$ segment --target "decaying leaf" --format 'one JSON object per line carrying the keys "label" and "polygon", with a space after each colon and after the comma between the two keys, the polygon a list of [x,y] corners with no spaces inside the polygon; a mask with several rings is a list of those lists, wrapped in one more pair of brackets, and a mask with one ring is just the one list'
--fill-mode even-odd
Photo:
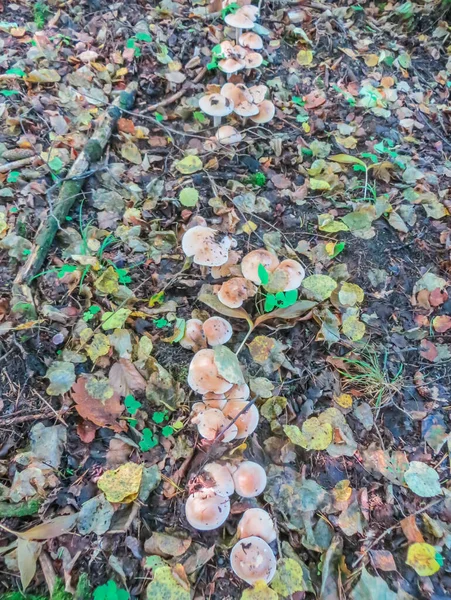
{"label": "decaying leaf", "polygon": [[[76,410],[82,417],[102,427],[109,427],[117,432],[123,431],[125,427],[118,423],[117,420],[122,414],[124,410],[124,406],[120,402],[120,397],[108,383],[108,380],[104,380],[102,385],[90,385],[90,378],[92,383],[92,378],[81,376],[72,387],[72,397],[76,404]],[[98,394],[96,396],[92,395],[94,393]]]}
{"label": "decaying leaf", "polygon": [[415,543],[410,545],[408,549],[406,563],[414,569],[418,575],[422,577],[431,576],[437,572],[443,564],[443,559],[439,552],[431,545],[427,543]]}
{"label": "decaying leaf", "polygon": [[119,469],[105,471],[99,479],[97,483],[99,489],[103,491],[107,500],[114,503],[122,503],[126,504],[134,501],[138,496],[141,484],[143,473],[143,465],[139,465],[135,463],[129,462],[117,468]]}
{"label": "decaying leaf", "polygon": [[289,597],[298,592],[305,590],[304,584],[302,567],[294,559],[288,558],[282,558],[278,560],[276,573],[270,585],[273,590],[283,597]]}
{"label": "decaying leaf", "polygon": [[296,426],[290,425],[286,425],[283,427],[284,431],[292,443],[300,446],[308,450],[324,450],[331,444],[333,437],[333,431],[330,423],[321,423],[319,419],[315,417],[312,417],[304,422],[302,426],[302,431]]}

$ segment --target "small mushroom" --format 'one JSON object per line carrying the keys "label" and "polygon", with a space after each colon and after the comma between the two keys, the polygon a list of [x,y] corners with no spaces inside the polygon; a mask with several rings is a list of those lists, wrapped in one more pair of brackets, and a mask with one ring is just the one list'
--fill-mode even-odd
{"label": "small mushroom", "polygon": [[256,289],[253,283],[243,277],[233,277],[222,284],[218,294],[218,299],[226,306],[232,308],[238,308],[250,297],[254,296],[256,292]]}
{"label": "small mushroom", "polygon": [[251,120],[257,123],[262,124],[266,123],[272,120],[275,114],[275,106],[271,101],[267,100],[263,100],[258,106],[259,110],[258,114],[251,117]]}
{"label": "small mushroom", "polygon": [[260,538],[267,542],[268,544],[275,540],[277,536],[273,521],[269,513],[262,509],[258,508],[252,508],[247,510],[246,510],[238,525],[237,532],[240,539],[255,536]]}
{"label": "small mushroom", "polygon": [[219,61],[218,64],[219,69],[227,75],[227,79],[229,79],[230,75],[237,72],[242,69],[247,68],[245,61],[240,61],[233,58],[228,58]]}
{"label": "small mushroom", "polygon": [[284,291],[289,291],[294,290],[299,288],[305,276],[305,271],[302,265],[298,262],[294,260],[290,259],[284,259],[278,266],[275,271],[281,271],[285,273],[287,277],[287,282],[283,290]]}
{"label": "small mushroom", "polygon": [[234,440],[238,430],[235,424],[230,425],[230,420],[218,409],[210,408],[192,417],[192,423],[196,424],[200,435],[204,438],[211,441],[215,440],[219,434],[225,432],[221,439],[225,443]]}
{"label": "small mushroom", "polygon": [[223,394],[231,388],[233,384],[220,377],[214,360],[215,354],[213,350],[209,349],[203,349],[196,353],[191,362],[189,367],[187,380],[190,387],[196,392],[200,394],[205,394],[209,392],[213,392],[219,394]]}
{"label": "small mushroom", "polygon": [[212,267],[211,271],[211,275],[213,279],[217,279],[229,276],[235,273],[240,271],[239,267],[237,266],[240,259],[240,255],[235,251],[231,249],[227,262],[219,267]]}
{"label": "small mushroom", "polygon": [[257,85],[250,87],[248,91],[252,95],[252,99],[255,104],[261,104],[264,100],[268,90],[267,86],[266,86],[262,84],[261,85]]}
{"label": "small mushroom", "polygon": [[199,100],[199,106],[202,111],[207,114],[214,117],[214,126],[216,127],[220,126],[221,118],[230,114],[233,110],[234,106],[231,100],[219,94],[215,93],[204,96]]}
{"label": "small mushroom", "polygon": [[259,53],[255,52],[250,52],[245,56],[244,61],[244,65],[247,70],[250,70],[254,68],[258,68],[262,63],[263,62],[263,58]]}
{"label": "small mushroom", "polygon": [[234,13],[230,13],[226,15],[225,20],[226,24],[236,29],[236,42],[238,43],[241,34],[243,29],[252,29],[254,26],[254,20],[245,14],[242,7]]}
{"label": "small mushroom", "polygon": [[245,498],[252,498],[260,495],[265,490],[267,479],[266,474],[263,468],[257,463],[250,461],[244,461],[231,473],[234,481],[236,493]]}
{"label": "small mushroom", "polygon": [[222,86],[220,94],[232,101],[235,106],[246,100],[250,102],[252,99],[252,95],[244,84],[239,84],[227,83]]}
{"label": "small mushroom", "polygon": [[198,415],[206,410],[207,410],[207,405],[203,402],[196,402],[191,406],[191,411],[194,416]]}
{"label": "small mushroom", "polygon": [[240,116],[245,118],[259,114],[259,107],[256,105],[246,100],[239,104],[234,106],[234,112]]}
{"label": "small mushroom", "polygon": [[199,225],[188,229],[183,236],[182,241],[182,249],[186,256],[190,257],[193,256],[193,263],[204,266],[220,266],[226,263],[228,259],[229,250],[231,246],[231,239],[213,229]]}
{"label": "small mushroom", "polygon": [[259,50],[263,48],[263,41],[261,37],[257,34],[251,31],[248,31],[241,34],[239,38],[239,45],[249,48],[253,50]]}
{"label": "small mushroom", "polygon": [[262,579],[268,584],[273,578],[276,571],[276,559],[270,547],[267,542],[260,538],[255,536],[251,536],[240,540],[233,548],[230,557],[232,569],[239,578],[251,585]]}
{"label": "small mushroom", "polygon": [[245,383],[243,384],[234,384],[232,388],[224,395],[227,401],[237,400],[244,401],[248,400],[250,393],[250,387]]}
{"label": "small mushroom", "polygon": [[223,394],[216,394],[210,393],[203,396],[202,400],[206,408],[212,408],[222,410],[225,406],[227,404],[227,400]]}
{"label": "small mushroom", "polygon": [[242,439],[247,437],[253,433],[258,426],[259,418],[259,413],[257,408],[253,403],[250,407],[248,401],[236,400],[229,400],[223,410],[223,414],[232,421],[247,407],[249,408],[239,416],[234,423],[237,427],[238,431],[235,439]]}
{"label": "small mushroom", "polygon": [[182,347],[186,349],[190,349],[196,352],[202,348],[206,348],[206,341],[204,333],[202,327],[203,324],[201,320],[197,319],[188,319],[186,322],[184,336],[179,342]]}
{"label": "small mushroom", "polygon": [[208,463],[204,468],[204,470],[211,481],[212,487],[207,489],[213,489],[218,494],[225,496],[231,496],[235,490],[233,479],[229,470],[226,466],[219,463]]}
{"label": "small mushroom", "polygon": [[242,141],[242,137],[241,133],[237,131],[234,127],[226,125],[219,128],[215,136],[219,143],[223,145],[231,145],[236,144]]}
{"label": "small mushroom", "polygon": [[269,273],[275,270],[279,264],[278,258],[270,252],[264,249],[258,249],[253,251],[252,251],[243,258],[241,265],[242,272],[245,278],[260,286],[261,282],[258,272],[258,270],[260,263]]}
{"label": "small mushroom", "polygon": [[218,316],[212,316],[203,323],[202,329],[208,344],[213,347],[219,345],[226,344],[230,339],[232,337],[233,331],[231,324],[223,318]]}
{"label": "small mushroom", "polygon": [[217,494],[214,490],[209,489],[205,489],[189,495],[185,507],[185,511],[187,520],[192,527],[201,531],[207,531],[215,529],[221,526],[227,518],[230,512],[230,502],[228,497]]}
{"label": "small mushroom", "polygon": [[259,10],[258,6],[253,5],[250,3],[248,4],[243,6],[236,12],[240,12],[246,16],[251,20],[255,22],[259,12]]}

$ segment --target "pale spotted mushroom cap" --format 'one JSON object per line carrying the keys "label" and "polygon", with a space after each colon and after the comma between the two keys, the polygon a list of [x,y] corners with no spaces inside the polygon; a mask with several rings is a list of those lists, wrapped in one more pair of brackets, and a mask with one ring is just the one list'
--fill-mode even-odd
{"label": "pale spotted mushroom cap", "polygon": [[[259,422],[259,413],[257,408],[255,405],[251,405],[243,414],[238,417],[234,423],[237,427],[238,431],[235,439],[244,439],[253,433],[257,427]],[[248,403],[247,401],[235,400],[229,400],[223,410],[223,414],[232,421],[237,417],[237,415],[247,407]]]}
{"label": "pale spotted mushroom cap", "polygon": [[202,326],[203,331],[208,344],[212,347],[225,344],[229,341],[232,336],[233,332],[231,324],[226,320],[219,316],[213,316],[205,321]]}
{"label": "pale spotted mushroom cap", "polygon": [[234,480],[236,493],[245,498],[251,498],[259,496],[264,490],[266,486],[267,480],[265,471],[259,464],[252,461],[242,461],[239,465],[232,473],[233,479]]}
{"label": "pale spotted mushroom cap", "polygon": [[202,97],[199,101],[199,106],[202,111],[210,116],[221,117],[229,115],[233,110],[234,106],[232,101],[230,99],[226,98],[220,94],[214,93],[216,94],[209,94]]}
{"label": "pale spotted mushroom cap", "polygon": [[225,83],[221,89],[221,94],[233,102],[234,105],[237,105],[244,101],[252,101],[252,96],[245,85],[241,84]]}
{"label": "pale spotted mushroom cap", "polygon": [[259,110],[257,115],[251,117],[251,120],[257,123],[262,124],[267,123],[273,119],[275,114],[275,105],[269,100],[263,100],[258,106]]}
{"label": "pale spotted mushroom cap", "polygon": [[214,490],[205,489],[194,493],[189,496],[185,505],[185,509],[186,517],[190,525],[196,529],[202,531],[207,531],[215,529],[221,526],[227,518],[230,512],[230,502],[228,496],[222,496],[214,492]]}
{"label": "pale spotted mushroom cap", "polygon": [[255,116],[259,113],[259,108],[260,107],[246,100],[235,106],[234,110],[237,115],[244,117],[250,117]]}
{"label": "pale spotted mushroom cap", "polygon": [[195,354],[190,364],[188,374],[188,383],[193,390],[201,395],[210,392],[221,394],[229,390],[233,384],[220,377],[214,360],[215,354],[213,350],[209,349],[203,349]]}
{"label": "pale spotted mushroom cap", "polygon": [[275,270],[279,264],[278,258],[272,253],[264,249],[257,249],[247,254],[243,259],[241,265],[243,276],[247,279],[260,286],[261,281],[258,275],[258,268],[261,263],[269,273]]}
{"label": "pale spotted mushroom cap", "polygon": [[252,99],[255,104],[261,104],[265,99],[268,90],[267,86],[266,86],[262,84],[260,85],[256,85],[249,88],[249,91],[252,96]]}
{"label": "pale spotted mushroom cap", "polygon": [[252,536],[255,536],[260,538],[267,542],[268,544],[275,540],[277,536],[273,521],[268,512],[260,508],[251,508],[246,510],[238,525],[237,532],[240,539]]}
{"label": "pale spotted mushroom cap", "polygon": [[253,283],[243,277],[233,277],[222,284],[218,294],[218,299],[226,306],[233,308],[238,308],[250,297],[256,294],[256,289]]}
{"label": "pale spotted mushroom cap", "polygon": [[257,34],[251,31],[243,32],[239,38],[239,42],[241,46],[244,46],[253,50],[259,50],[263,48],[263,41],[261,37]]}
{"label": "pale spotted mushroom cap", "polygon": [[280,263],[275,271],[277,272],[282,271],[286,274],[287,278],[287,282],[283,290],[284,291],[288,291],[295,290],[299,288],[305,276],[305,271],[302,265],[298,262],[294,260],[290,259],[286,259]]}
{"label": "pale spotted mushroom cap", "polygon": [[230,555],[231,567],[237,576],[252,586],[256,581],[262,580],[268,583],[273,579],[276,571],[276,559],[269,545],[261,538],[254,536],[241,539],[233,548]]}
{"label": "pale spotted mushroom cap", "polygon": [[231,145],[236,144],[242,141],[242,137],[241,133],[237,131],[233,126],[226,125],[219,128],[216,133],[215,136],[219,143],[223,145]]}
{"label": "pale spotted mushroom cap", "polygon": [[205,266],[220,266],[226,263],[228,259],[228,254],[231,244],[230,238],[208,227],[200,226],[196,226],[187,230],[182,239],[182,249],[186,256],[190,257],[193,256],[193,263]]}

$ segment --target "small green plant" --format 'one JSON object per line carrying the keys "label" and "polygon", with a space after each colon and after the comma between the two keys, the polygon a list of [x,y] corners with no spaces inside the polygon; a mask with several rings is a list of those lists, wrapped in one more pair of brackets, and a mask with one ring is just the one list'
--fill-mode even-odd
{"label": "small green plant", "polygon": [[129,600],[130,598],[128,591],[117,587],[117,583],[110,579],[106,584],[97,587],[94,592],[93,600]]}
{"label": "small green plant", "polygon": [[224,8],[222,9],[221,14],[222,18],[224,18],[229,14],[234,13],[241,7],[235,1]]}
{"label": "small green plant", "polygon": [[[285,308],[294,304],[298,298],[298,291],[296,290],[285,291],[281,291],[274,293],[265,293],[264,311],[268,313],[277,308]],[[267,286],[270,282],[270,274],[261,263],[258,268],[258,273],[262,286]]]}
{"label": "small green plant", "polygon": [[124,400],[124,404],[126,408],[130,415],[134,416],[137,412],[142,406],[142,404],[134,398],[134,396],[130,394],[126,396]]}
{"label": "small green plant", "polygon": [[207,64],[207,70],[211,70],[218,67],[218,64],[220,60],[225,58],[225,57],[222,52],[222,49],[220,44],[216,44],[212,49],[212,57],[211,61]]}
{"label": "small green plant", "polygon": [[34,23],[38,29],[43,29],[45,26],[48,18],[51,14],[50,10],[46,3],[38,1],[34,6],[33,12],[34,14]]}
{"label": "small green plant", "polygon": [[264,173],[259,172],[257,173],[252,174],[244,179],[243,178],[243,183],[250,184],[259,187],[264,187],[266,184],[267,179]]}
{"label": "small green plant", "polygon": [[139,444],[140,449],[144,452],[148,451],[158,445],[158,441],[155,436],[153,432],[148,428],[144,428],[141,433],[142,433],[142,438]]}

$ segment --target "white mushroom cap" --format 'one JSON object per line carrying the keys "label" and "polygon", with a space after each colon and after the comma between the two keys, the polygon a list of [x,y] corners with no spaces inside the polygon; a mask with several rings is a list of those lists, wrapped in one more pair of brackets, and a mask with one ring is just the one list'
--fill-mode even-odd
{"label": "white mushroom cap", "polygon": [[208,409],[205,403],[203,402],[196,402],[192,405],[191,410],[191,411],[194,416],[198,415]]}
{"label": "white mushroom cap", "polygon": [[226,344],[230,339],[232,337],[233,331],[231,324],[223,318],[218,316],[213,316],[206,320],[203,324],[202,328],[207,341],[210,346],[214,347],[214,346]]}
{"label": "white mushroom cap", "polygon": [[195,354],[190,364],[188,374],[188,383],[193,390],[198,393],[203,394],[210,392],[221,394],[232,388],[233,384],[220,377],[214,359],[215,355],[213,350],[209,349],[203,349]]}
{"label": "white mushroom cap", "polygon": [[239,578],[251,585],[262,579],[268,584],[273,578],[276,571],[276,559],[273,552],[268,544],[263,540],[256,536],[252,536],[240,540],[232,549],[230,557],[232,569]]}
{"label": "white mushroom cap", "polygon": [[254,21],[255,21],[258,15],[259,11],[258,6],[252,5],[251,3],[240,8],[237,12],[239,12],[245,15],[250,19]]}
{"label": "white mushroom cap", "polygon": [[245,383],[241,384],[234,384],[233,386],[225,395],[226,400],[229,401],[235,400],[244,401],[248,400],[250,394],[250,390],[249,386]]}
{"label": "white mushroom cap", "polygon": [[248,69],[257,68],[262,65],[263,59],[263,58],[259,53],[255,52],[250,52],[245,56],[244,61],[245,67]]}
{"label": "white mushroom cap", "polygon": [[233,58],[228,58],[218,61],[218,68],[225,73],[230,74],[235,73],[242,69],[246,66],[245,60],[243,61],[236,60]]}
{"label": "white mushroom cap", "polygon": [[275,114],[275,105],[271,101],[267,100],[263,100],[259,106],[259,111],[257,115],[251,117],[252,121],[262,124],[266,123],[272,120]]}
{"label": "white mushroom cap", "polygon": [[216,133],[215,137],[221,144],[226,145],[230,145],[238,143],[242,141],[242,137],[241,133],[237,131],[234,127],[226,125],[219,128]]}
{"label": "white mushroom cap", "polygon": [[252,508],[247,510],[246,510],[238,525],[237,532],[240,539],[255,536],[260,538],[267,542],[268,544],[275,540],[277,536],[273,521],[269,513],[262,509],[258,508]]}
{"label": "white mushroom cap", "polygon": [[231,100],[221,95],[222,94],[210,94],[202,97],[199,101],[199,106],[202,111],[207,114],[211,116],[221,117],[229,115],[233,110],[234,106]]}
{"label": "white mushroom cap", "polygon": [[233,481],[234,479],[236,493],[245,498],[252,498],[260,495],[265,490],[267,479],[265,471],[259,464],[251,461],[243,461],[232,473]]}
{"label": "white mushroom cap", "polygon": [[242,83],[238,84],[229,83],[225,83],[221,89],[221,94],[225,97],[229,99],[236,105],[246,100],[248,101],[252,101],[252,96],[246,86]]}
{"label": "white mushroom cap", "polygon": [[258,249],[253,251],[252,251],[243,258],[241,265],[242,272],[245,278],[260,286],[261,281],[258,275],[258,268],[261,263],[269,273],[275,270],[279,264],[278,258],[270,252],[264,249]]}
{"label": "white mushroom cap", "polygon": [[213,408],[217,409],[222,410],[227,403],[227,400],[224,394],[217,394],[210,392],[203,396],[202,400],[206,408]]}
{"label": "white mushroom cap", "polygon": [[258,106],[250,102],[245,100],[239,104],[234,107],[234,112],[240,116],[245,117],[254,116],[258,114],[259,110]]}
{"label": "white mushroom cap", "polygon": [[290,259],[286,259],[281,262],[278,266],[275,271],[283,271],[287,276],[288,280],[286,285],[282,291],[287,291],[294,290],[299,288],[305,276],[305,271],[302,265],[298,262],[294,260]]}
{"label": "white mushroom cap", "polygon": [[231,14],[226,15],[225,20],[226,24],[232,27],[239,29],[252,29],[254,26],[254,20],[250,18],[240,11],[243,9],[240,9],[234,13],[229,13]]}
{"label": "white mushroom cap", "polygon": [[252,96],[253,102],[256,104],[260,104],[263,102],[268,91],[268,87],[262,84],[260,85],[256,85],[249,88],[249,91]]}
{"label": "white mushroom cap", "polygon": [[230,425],[230,421],[219,409],[215,409],[208,409],[196,415],[192,420],[193,423],[197,425],[199,433],[205,439],[212,441],[216,439],[220,433],[224,432],[227,428],[227,431],[221,439],[222,442],[226,443],[235,439],[238,430],[235,424]]}
{"label": "white mushroom cap", "polygon": [[233,423],[237,426],[238,432],[235,439],[244,439],[253,433],[257,427],[259,422],[259,413],[257,408],[253,403],[250,407],[248,401],[234,400],[229,400],[223,410],[223,414],[231,420],[234,420],[241,411],[242,411],[247,407],[249,408]]}
{"label": "white mushroom cap", "polygon": [[195,351],[201,348],[206,348],[206,342],[204,333],[202,327],[203,324],[201,320],[197,319],[187,319],[185,326],[185,330],[183,338],[179,342],[182,347],[186,349],[194,349]]}
{"label": "white mushroom cap", "polygon": [[228,496],[222,496],[208,489],[192,493],[188,498],[185,506],[186,518],[190,525],[196,529],[202,531],[206,531],[216,529],[224,523],[230,512],[230,502]]}
{"label": "white mushroom cap", "polygon": [[251,31],[249,31],[242,33],[239,39],[240,46],[241,45],[254,50],[259,50],[263,48],[263,41],[261,37],[257,34]]}
{"label": "white mushroom cap", "polygon": [[253,283],[242,277],[233,277],[222,284],[218,294],[219,300],[226,306],[233,308],[238,308],[250,297],[254,296],[256,292],[256,289]]}
{"label": "white mushroom cap", "polygon": [[204,468],[204,470],[212,481],[213,485],[210,489],[212,489],[218,494],[225,496],[231,496],[235,490],[233,479],[229,469],[226,466],[219,463],[208,463]]}
{"label": "white mushroom cap", "polygon": [[221,54],[228,58],[233,56],[234,49],[234,45],[231,41],[227,40],[224,41],[220,43],[221,53]]}
{"label": "white mushroom cap", "polygon": [[193,256],[193,260],[195,264],[206,266],[220,266],[226,263],[228,259],[228,252],[231,246],[231,239],[208,227],[196,226],[187,230],[182,239],[182,249],[186,256],[190,257]]}

